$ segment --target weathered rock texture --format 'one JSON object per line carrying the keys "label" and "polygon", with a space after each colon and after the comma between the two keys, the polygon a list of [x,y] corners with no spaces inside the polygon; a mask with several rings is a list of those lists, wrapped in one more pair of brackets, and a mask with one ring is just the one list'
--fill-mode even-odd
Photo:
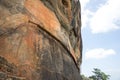
{"label": "weathered rock texture", "polygon": [[81,62],[81,52],[82,48],[81,39],[81,29],[80,8],[80,4],[78,0],[0,0],[0,80],[81,80],[80,77],[80,69],[79,69]]}

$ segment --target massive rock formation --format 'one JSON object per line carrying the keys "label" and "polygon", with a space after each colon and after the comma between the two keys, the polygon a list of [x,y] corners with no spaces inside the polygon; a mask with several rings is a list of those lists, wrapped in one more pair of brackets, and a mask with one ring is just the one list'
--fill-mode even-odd
{"label": "massive rock formation", "polygon": [[0,80],[81,80],[80,77],[80,69],[79,69],[81,62],[81,53],[82,49],[81,38],[81,29],[80,8],[80,4],[78,0],[0,0]]}

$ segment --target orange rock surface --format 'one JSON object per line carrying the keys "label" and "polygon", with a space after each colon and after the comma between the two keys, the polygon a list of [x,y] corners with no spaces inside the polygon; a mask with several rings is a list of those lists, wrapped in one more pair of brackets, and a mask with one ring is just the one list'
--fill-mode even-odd
{"label": "orange rock surface", "polygon": [[79,71],[80,73],[79,67],[81,63],[82,55],[82,45],[81,34],[80,27],[81,29],[80,12],[80,5],[78,1],[72,0],[20,0],[0,0],[0,80],[53,80],[80,80],[80,78]]}

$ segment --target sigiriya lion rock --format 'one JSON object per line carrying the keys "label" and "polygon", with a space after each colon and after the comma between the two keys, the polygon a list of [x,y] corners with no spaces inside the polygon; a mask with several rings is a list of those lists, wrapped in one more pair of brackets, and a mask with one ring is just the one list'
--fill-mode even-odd
{"label": "sigiriya lion rock", "polygon": [[82,60],[82,49],[81,28],[81,13],[80,4],[79,0],[0,0],[0,80],[81,80],[80,73],[80,67]]}

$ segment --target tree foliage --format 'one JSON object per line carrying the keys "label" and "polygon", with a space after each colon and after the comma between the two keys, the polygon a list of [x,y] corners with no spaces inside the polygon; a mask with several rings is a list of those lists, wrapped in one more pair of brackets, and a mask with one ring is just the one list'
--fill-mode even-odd
{"label": "tree foliage", "polygon": [[89,77],[89,78],[93,80],[109,80],[110,76],[111,75],[108,75],[101,71],[100,69],[94,68],[94,71],[91,71],[95,74]]}
{"label": "tree foliage", "polygon": [[81,75],[82,79],[83,80],[89,80],[91,79],[85,76],[86,75]]}

